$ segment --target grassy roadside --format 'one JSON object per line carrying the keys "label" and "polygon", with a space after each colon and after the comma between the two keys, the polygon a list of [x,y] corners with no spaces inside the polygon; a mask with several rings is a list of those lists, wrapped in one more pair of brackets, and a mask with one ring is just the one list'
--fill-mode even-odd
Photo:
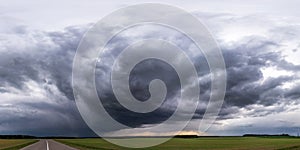
{"label": "grassy roadside", "polygon": [[114,150],[121,149],[121,147],[116,146],[105,141],[101,139],[98,140],[100,141],[95,142],[94,140],[90,141],[88,140],[90,139],[86,139],[85,142],[80,141],[79,143],[77,140],[77,139],[72,140],[68,139],[55,139],[55,141],[62,143],[75,148],[82,150]]}
{"label": "grassy roadside", "polygon": [[[178,138],[174,138],[167,142],[155,147],[145,148],[148,150],[160,150],[158,149],[167,150],[177,149],[184,150],[202,149],[205,150],[222,150],[227,149],[233,150],[242,149],[246,150],[250,149],[265,150],[272,150],[276,149],[289,150],[287,149],[294,150],[300,148],[300,138],[279,138],[273,137],[269,138],[261,137],[218,137],[214,138],[207,137],[203,138],[192,138],[188,139]],[[121,149],[126,149],[128,148],[119,147],[115,145],[109,143],[104,140],[99,138],[100,139],[61,139],[57,140],[57,141],[73,147],[77,148],[81,150],[88,150]]]}
{"label": "grassy roadside", "polygon": [[0,139],[0,150],[18,150],[22,148],[37,142],[39,140],[31,140],[25,139],[27,140],[21,139]]}

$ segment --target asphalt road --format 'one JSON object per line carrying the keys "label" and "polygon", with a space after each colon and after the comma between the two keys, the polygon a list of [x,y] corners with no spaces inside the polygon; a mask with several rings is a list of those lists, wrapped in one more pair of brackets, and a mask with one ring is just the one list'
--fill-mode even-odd
{"label": "asphalt road", "polygon": [[38,142],[28,146],[20,150],[79,150],[74,148],[73,148],[63,144],[55,141],[53,140],[48,140],[44,139],[46,140],[41,140]]}

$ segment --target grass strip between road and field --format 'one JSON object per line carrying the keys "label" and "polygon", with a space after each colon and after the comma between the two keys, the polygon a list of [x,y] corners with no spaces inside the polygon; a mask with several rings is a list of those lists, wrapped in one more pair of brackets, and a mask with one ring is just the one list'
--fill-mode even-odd
{"label": "grass strip between road and field", "polygon": [[18,150],[24,147],[28,146],[37,142],[39,141],[37,140],[31,140],[25,143],[20,144],[5,148],[1,149],[2,150]]}
{"label": "grass strip between road and field", "polygon": [[300,145],[295,145],[297,146],[293,146],[284,148],[276,149],[279,150],[299,150],[300,149]]}
{"label": "grass strip between road and field", "polygon": [[55,141],[65,144],[72,147],[79,148],[86,150],[88,149],[89,150],[116,150],[111,148],[96,147],[88,145],[78,144],[79,143],[70,142],[63,140],[55,139]]}

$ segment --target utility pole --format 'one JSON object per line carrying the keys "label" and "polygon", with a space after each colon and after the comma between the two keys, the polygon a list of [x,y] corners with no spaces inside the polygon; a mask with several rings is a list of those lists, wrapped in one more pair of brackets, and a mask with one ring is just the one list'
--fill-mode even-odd
{"label": "utility pole", "polygon": [[300,128],[298,128],[297,133],[297,137],[299,137],[299,132]]}

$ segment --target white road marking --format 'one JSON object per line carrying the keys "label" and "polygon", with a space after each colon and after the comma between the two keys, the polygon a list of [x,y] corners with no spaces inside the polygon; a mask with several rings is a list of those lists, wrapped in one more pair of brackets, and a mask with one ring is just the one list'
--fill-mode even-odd
{"label": "white road marking", "polygon": [[47,150],[49,150],[49,145],[47,140],[46,139]]}

